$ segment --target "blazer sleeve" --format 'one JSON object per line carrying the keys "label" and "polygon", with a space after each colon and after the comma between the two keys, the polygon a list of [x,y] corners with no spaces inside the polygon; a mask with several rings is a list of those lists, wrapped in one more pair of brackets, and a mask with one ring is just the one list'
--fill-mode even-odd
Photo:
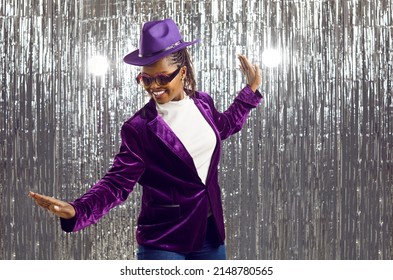
{"label": "blazer sleeve", "polygon": [[77,231],[97,222],[101,218],[111,209],[125,201],[131,192],[144,171],[143,150],[136,130],[126,122],[122,127],[121,132],[121,136],[122,140],[120,150],[114,159],[112,166],[102,179],[94,185],[83,195],[71,203],[75,209],[76,215],[70,219],[66,219],[60,218],[61,228],[67,232]]}
{"label": "blazer sleeve", "polygon": [[232,103],[227,110],[222,113],[216,110],[212,104],[211,106],[213,113],[213,117],[217,128],[220,134],[221,139],[223,140],[236,133],[240,131],[246,120],[250,112],[253,108],[257,107],[263,98],[262,94],[259,91],[253,92],[249,86],[246,86],[240,91]]}

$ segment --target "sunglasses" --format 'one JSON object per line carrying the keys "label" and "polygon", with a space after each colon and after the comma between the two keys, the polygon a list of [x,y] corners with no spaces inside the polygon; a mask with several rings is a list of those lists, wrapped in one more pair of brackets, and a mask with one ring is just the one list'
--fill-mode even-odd
{"label": "sunglasses", "polygon": [[161,86],[165,85],[171,82],[177,75],[181,69],[181,67],[178,67],[177,70],[170,74],[163,74],[161,73],[154,76],[151,76],[147,74],[143,73],[139,73],[139,74],[136,78],[137,83],[147,87],[149,86],[154,82]]}

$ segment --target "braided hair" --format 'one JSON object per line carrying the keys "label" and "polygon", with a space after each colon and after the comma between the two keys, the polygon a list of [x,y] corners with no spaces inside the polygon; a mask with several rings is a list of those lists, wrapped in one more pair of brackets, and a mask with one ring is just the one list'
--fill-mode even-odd
{"label": "braided hair", "polygon": [[196,89],[196,84],[193,66],[189,53],[187,49],[188,48],[185,48],[180,50],[169,55],[169,60],[170,58],[171,63],[176,64],[178,67],[185,66],[187,67],[186,76],[184,82],[184,88],[188,90],[186,91],[188,95],[192,95],[195,93]]}

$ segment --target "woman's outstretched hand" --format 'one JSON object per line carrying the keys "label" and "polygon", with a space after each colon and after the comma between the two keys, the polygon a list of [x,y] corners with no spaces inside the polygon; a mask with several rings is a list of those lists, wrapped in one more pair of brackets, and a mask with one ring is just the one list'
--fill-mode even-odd
{"label": "woman's outstretched hand", "polygon": [[75,211],[74,207],[70,204],[66,202],[50,197],[43,195],[31,192],[29,192],[29,196],[34,199],[36,204],[43,208],[47,209],[48,210],[59,217],[66,219],[69,219],[74,217],[75,215]]}
{"label": "woman's outstretched hand", "polygon": [[238,58],[240,62],[240,67],[242,71],[246,77],[247,81],[247,83],[254,92],[259,88],[262,82],[262,79],[261,70],[258,64],[251,64],[247,57],[243,55],[238,55]]}

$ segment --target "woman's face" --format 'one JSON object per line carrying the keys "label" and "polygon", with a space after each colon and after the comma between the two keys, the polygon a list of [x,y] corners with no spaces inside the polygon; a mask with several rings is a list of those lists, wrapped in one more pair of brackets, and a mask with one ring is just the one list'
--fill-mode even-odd
{"label": "woman's face", "polygon": [[141,73],[147,77],[154,77],[161,74],[170,75],[174,73],[174,77],[169,83],[165,84],[161,84],[157,83],[157,79],[152,79],[153,81],[148,85],[143,84],[145,89],[152,97],[157,103],[162,104],[166,103],[170,101],[178,101],[184,98],[184,92],[182,78],[185,77],[186,71],[186,67],[181,67],[176,75],[175,71],[179,69],[176,64],[171,64],[169,58],[165,57],[151,65],[146,66],[142,66]]}

